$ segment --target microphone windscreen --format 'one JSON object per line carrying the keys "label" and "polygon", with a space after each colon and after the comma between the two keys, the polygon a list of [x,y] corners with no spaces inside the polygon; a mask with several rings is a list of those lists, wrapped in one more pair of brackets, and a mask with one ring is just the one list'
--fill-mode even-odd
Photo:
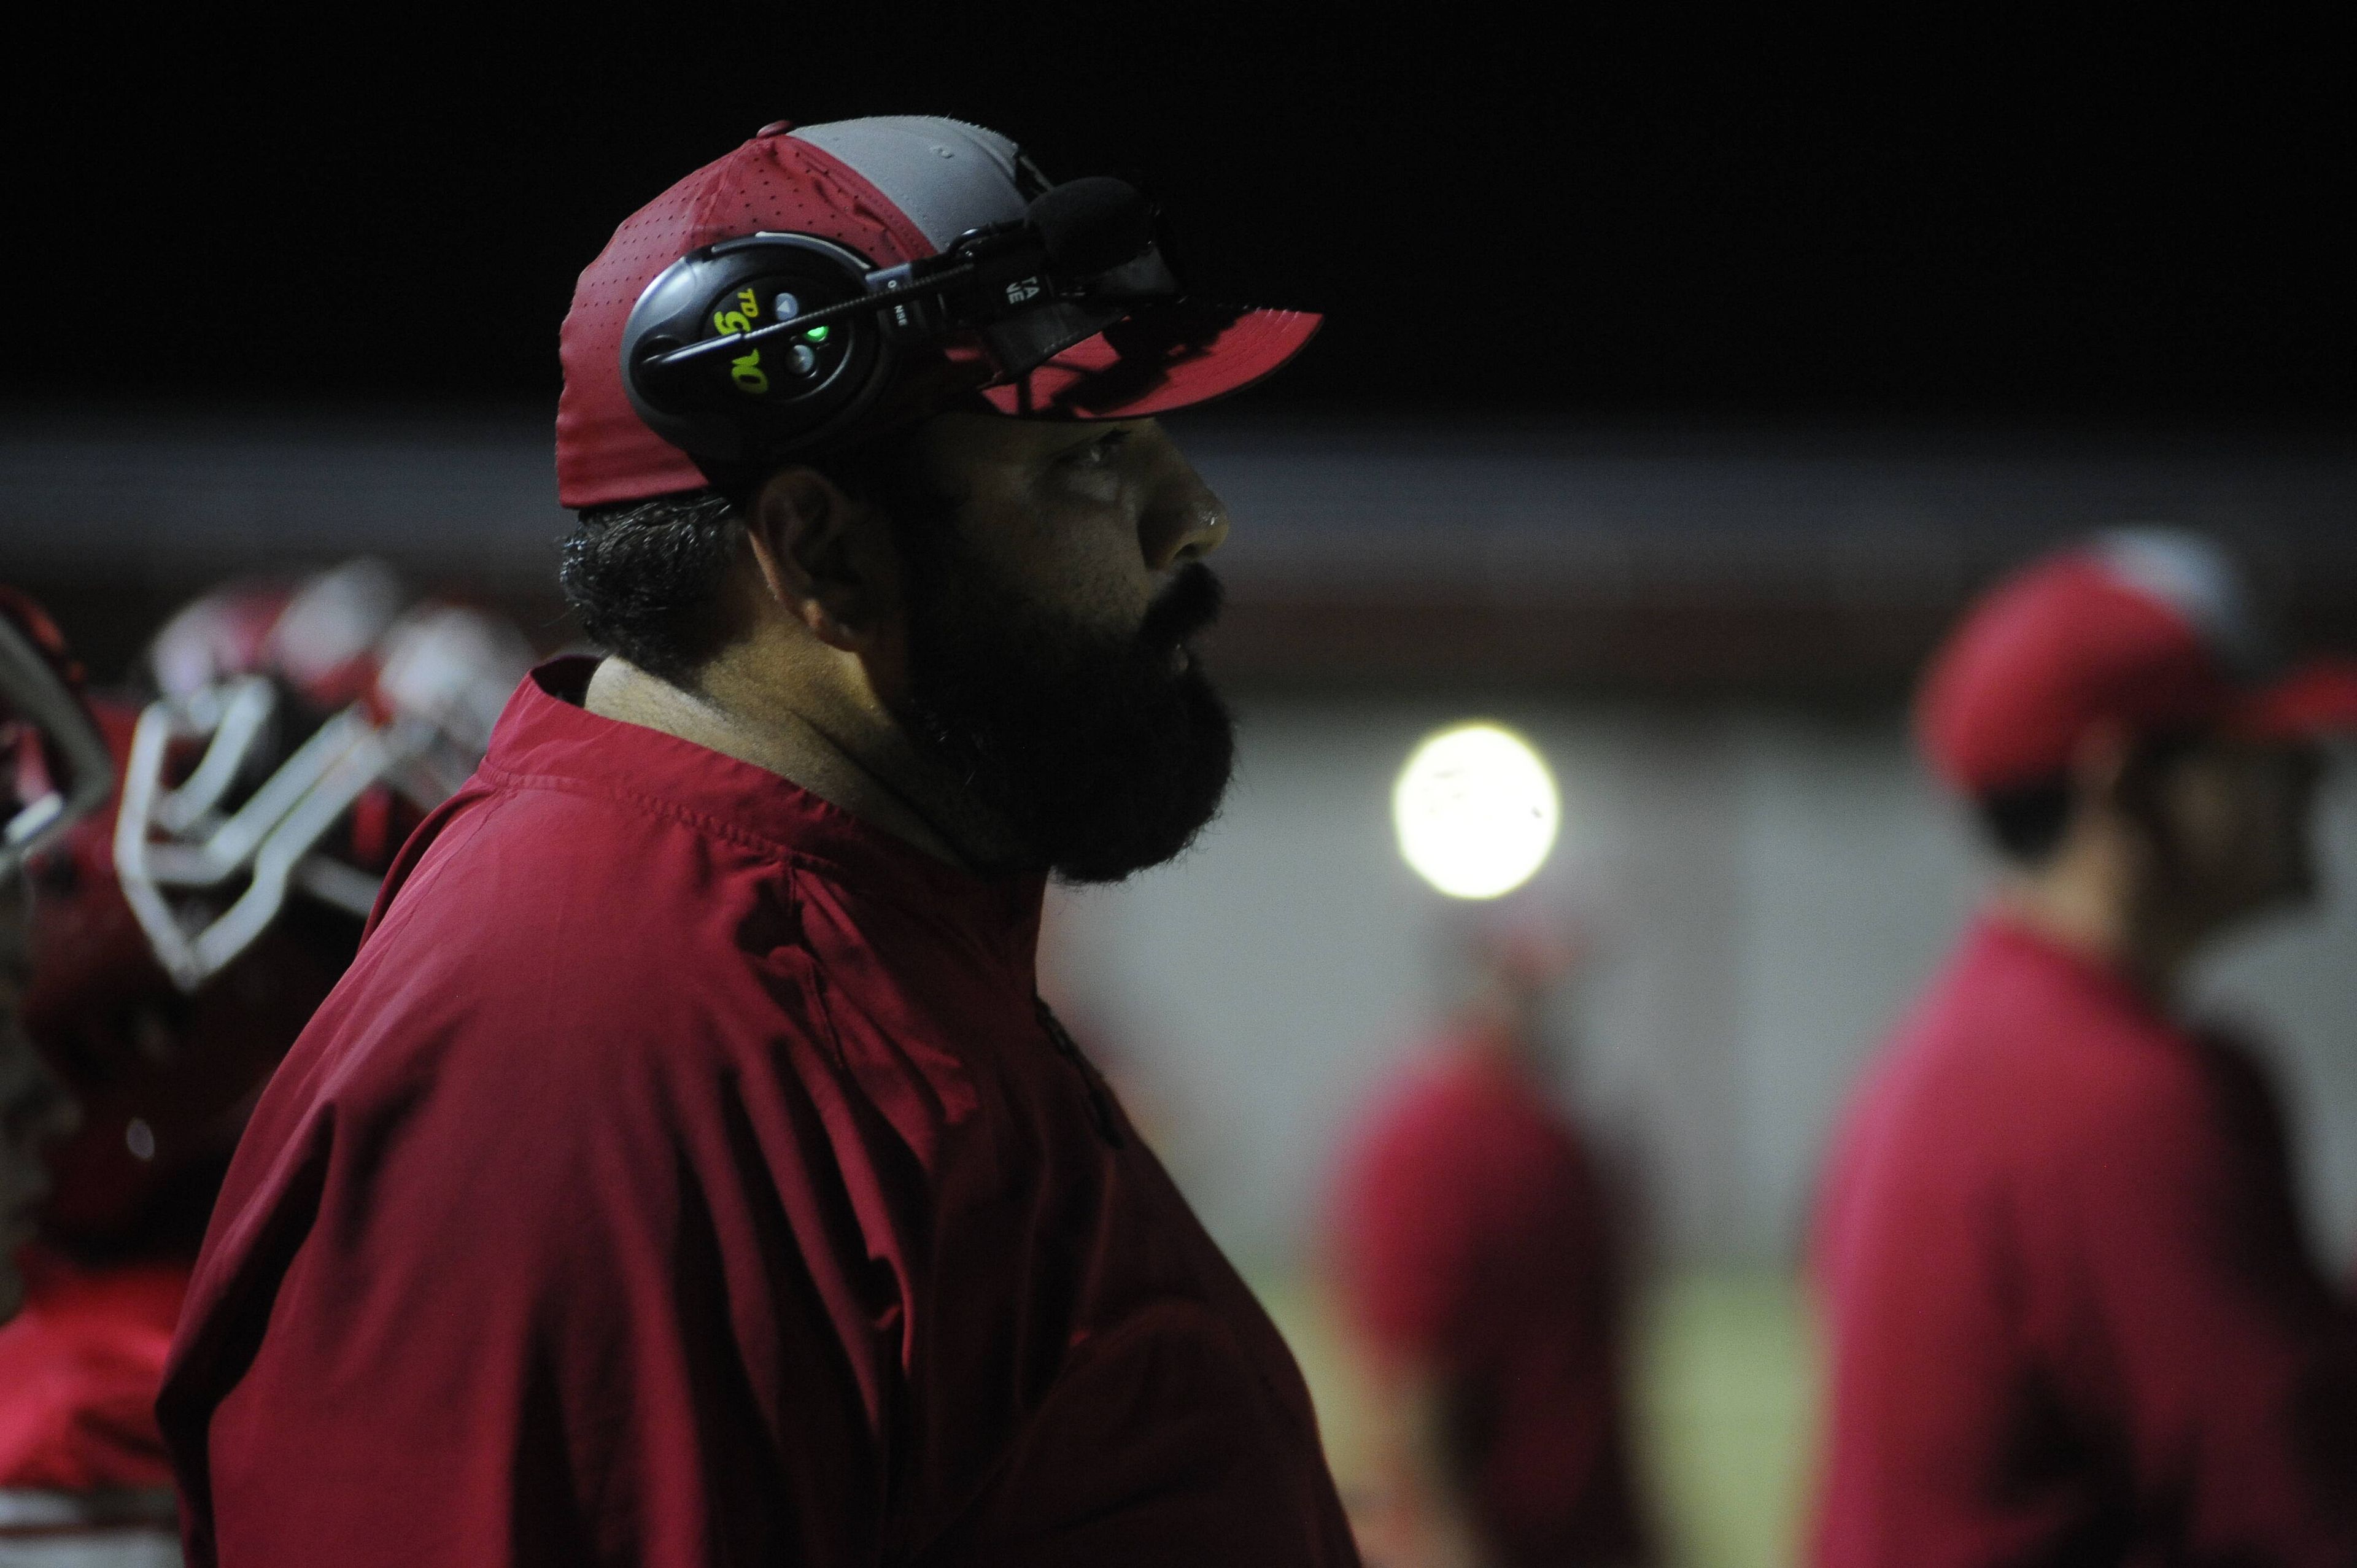
{"label": "microphone windscreen", "polygon": [[1135,188],[1115,177],[1088,177],[1054,187],[1037,197],[1027,211],[1029,220],[1040,235],[1049,263],[1057,272],[1074,276],[1092,276],[1114,269],[1137,257],[1152,242],[1153,209]]}

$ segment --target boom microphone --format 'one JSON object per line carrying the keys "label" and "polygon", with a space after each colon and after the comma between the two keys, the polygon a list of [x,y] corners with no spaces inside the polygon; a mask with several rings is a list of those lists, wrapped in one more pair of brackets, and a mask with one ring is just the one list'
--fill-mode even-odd
{"label": "boom microphone", "polygon": [[1154,210],[1130,185],[1111,177],[1088,177],[1049,188],[1030,203],[1025,221],[1038,233],[1050,270],[1070,277],[1085,278],[1107,273],[1136,258],[1153,241]]}

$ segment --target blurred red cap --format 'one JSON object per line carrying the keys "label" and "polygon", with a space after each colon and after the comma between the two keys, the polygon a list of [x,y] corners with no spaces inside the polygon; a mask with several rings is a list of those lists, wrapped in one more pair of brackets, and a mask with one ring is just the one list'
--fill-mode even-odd
{"label": "blurred red cap", "polygon": [[2159,529],[2119,532],[2038,562],[2003,581],[1971,609],[1933,659],[1918,693],[1916,726],[1924,753],[1943,783],[1975,797],[2038,781],[2063,772],[2080,738],[2097,724],[2114,724],[2141,735],[2212,729],[2273,739],[2357,730],[2357,661],[2324,659],[2288,670],[2276,660],[2249,610],[2244,583],[2222,549],[2200,537]]}
{"label": "blurred red cap", "polygon": [[[678,182],[625,221],[579,280],[559,338],[563,374],[556,450],[560,502],[576,510],[702,488],[707,478],[688,456],[656,435],[634,412],[624,388],[619,351],[628,317],[647,285],[681,256],[709,243],[761,231],[800,232],[833,240],[882,269],[941,252],[968,229],[1021,216],[1038,175],[1013,143],[987,130],[944,118],[893,115],[795,128],[783,121]],[[1003,413],[1092,421],[1141,417],[1205,402],[1258,381],[1291,358],[1312,337],[1321,318],[1301,311],[1248,310],[1204,340],[1169,346],[1156,375],[1107,377],[1121,356],[1101,333],[1059,354],[1016,383],[985,388],[981,394]]]}

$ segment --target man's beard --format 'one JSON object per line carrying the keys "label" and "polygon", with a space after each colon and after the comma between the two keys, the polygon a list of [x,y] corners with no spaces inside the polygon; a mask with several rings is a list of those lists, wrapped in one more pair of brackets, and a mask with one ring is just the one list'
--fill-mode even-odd
{"label": "man's beard", "polygon": [[920,746],[947,768],[974,801],[1005,826],[1024,859],[1071,882],[1114,882],[1178,854],[1215,814],[1233,767],[1233,724],[1219,694],[1182,649],[1185,639],[1215,619],[1222,599],[1219,581],[1199,562],[1181,568],[1134,633],[1108,633],[1029,599],[997,576],[950,526],[931,529],[905,553],[909,596],[909,700],[900,716]]}

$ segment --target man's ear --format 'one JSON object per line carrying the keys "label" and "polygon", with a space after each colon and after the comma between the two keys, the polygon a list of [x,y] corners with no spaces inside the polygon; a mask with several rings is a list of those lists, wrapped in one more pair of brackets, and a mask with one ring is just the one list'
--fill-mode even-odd
{"label": "man's ear", "polygon": [[2092,723],[2074,741],[2070,752],[2067,770],[2073,794],[2083,800],[2116,806],[2133,787],[2132,773],[2136,747],[2134,736],[2126,726],[2110,719]]}
{"label": "man's ear", "polygon": [[851,497],[825,475],[807,467],[788,467],[770,476],[751,498],[744,518],[748,538],[768,595],[781,610],[830,646],[856,653],[868,652],[884,634],[899,606],[897,560],[890,547],[888,519],[877,510]]}
{"label": "man's ear", "polygon": [[2177,769],[2127,725],[2109,721],[2092,726],[2073,747],[2071,764],[2072,785],[2078,802],[2126,829],[2132,841],[2147,854],[2167,859],[2177,853],[2178,825],[2174,820],[2170,787]]}

